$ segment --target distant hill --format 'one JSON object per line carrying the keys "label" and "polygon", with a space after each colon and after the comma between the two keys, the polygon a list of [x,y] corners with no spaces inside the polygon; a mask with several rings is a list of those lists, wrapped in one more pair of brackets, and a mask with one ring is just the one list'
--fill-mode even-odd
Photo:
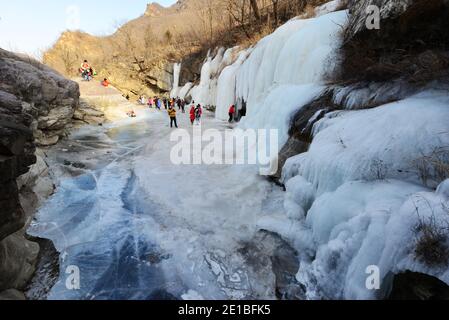
{"label": "distant hill", "polygon": [[[172,82],[172,63],[184,54],[188,54],[200,48],[194,38],[198,38],[201,33],[203,21],[200,16],[200,8],[207,4],[217,8],[226,1],[220,0],[182,0],[167,9],[156,3],[149,3],[146,10],[140,17],[121,26],[114,35],[103,37],[96,37],[80,31],[68,31],[63,33],[54,46],[44,54],[44,62],[64,74],[72,77],[77,75],[77,71],[82,61],[86,58],[98,70],[102,77],[108,77],[120,90],[131,93],[143,92],[159,94],[169,90]],[[175,49],[176,43],[181,43],[186,47],[182,50]]]}
{"label": "distant hill", "polygon": [[[260,36],[271,32],[276,25],[294,16],[306,8],[307,3],[319,4],[327,1],[319,0],[279,0],[275,15],[271,0],[257,0],[253,1],[233,0],[181,0],[167,8],[157,3],[149,3],[146,10],[141,16],[122,25],[111,36],[97,37],[78,31],[70,31],[64,32],[54,46],[44,54],[44,62],[67,76],[77,76],[77,71],[82,61],[86,59],[96,68],[101,77],[107,77],[120,91],[132,94],[166,94],[170,89],[173,77],[173,62],[184,60],[181,77],[181,82],[198,80],[202,60],[209,49],[219,46],[232,46],[237,44],[250,45]],[[256,12],[251,4],[257,4]]]}

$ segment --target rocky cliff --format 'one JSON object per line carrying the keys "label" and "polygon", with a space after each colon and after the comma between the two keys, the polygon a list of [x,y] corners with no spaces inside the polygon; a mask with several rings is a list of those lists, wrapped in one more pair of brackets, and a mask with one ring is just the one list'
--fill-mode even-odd
{"label": "rocky cliff", "polygon": [[0,90],[11,97],[14,96],[19,100],[25,113],[32,117],[32,122],[30,128],[34,134],[38,145],[48,146],[57,143],[58,140],[65,135],[65,128],[71,121],[75,110],[79,103],[79,86],[74,82],[66,79],[55,71],[29,58],[18,56],[0,49]]}
{"label": "rocky cliff", "polygon": [[[32,212],[29,196],[24,198],[25,210],[21,202],[17,179],[22,187],[28,187],[33,188],[35,184],[42,188],[48,187],[46,191],[42,190],[43,194],[53,187],[50,181],[36,183],[39,178],[45,175],[46,166],[41,153],[36,156],[36,145],[46,146],[56,143],[65,133],[66,126],[72,121],[73,114],[79,103],[79,89],[77,84],[64,78],[56,72],[32,59],[16,55],[0,49],[0,235],[0,298],[24,298],[18,290],[22,290],[34,272],[34,266],[39,250],[39,245],[26,239],[24,228],[30,221]],[[28,173],[31,165],[32,170]]]}

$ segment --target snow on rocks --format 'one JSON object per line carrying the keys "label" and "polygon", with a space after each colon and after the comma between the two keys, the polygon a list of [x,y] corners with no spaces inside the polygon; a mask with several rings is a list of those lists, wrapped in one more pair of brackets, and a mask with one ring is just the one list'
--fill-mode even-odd
{"label": "snow on rocks", "polygon": [[[447,268],[429,266],[419,260],[415,255],[417,233],[415,228],[424,219],[435,221],[435,229],[448,225],[446,181],[440,184],[436,193],[430,191],[422,182],[419,170],[416,166],[417,159],[449,144],[449,135],[444,133],[449,119],[448,96],[442,92],[433,91],[421,93],[404,100],[368,110],[336,112],[328,115],[314,126],[314,139],[308,152],[289,159],[284,168],[283,176],[287,191],[285,206],[289,218],[299,217],[299,234],[287,233],[298,251],[313,252],[312,256],[303,258],[297,279],[307,286],[309,299],[330,298],[365,299],[384,298],[389,292],[393,274],[409,270],[432,275],[449,284]],[[368,290],[365,284],[367,277],[366,268],[372,265],[378,267],[381,273],[381,291]],[[429,172],[428,182],[434,189],[437,185],[437,179]],[[316,198],[310,210],[308,200]],[[314,192],[310,195],[311,185]]]}
{"label": "snow on rocks", "polygon": [[[283,173],[285,181],[292,176],[299,174],[303,176],[315,186],[318,195],[328,192],[333,191],[347,181],[358,180],[370,180],[392,178],[409,181],[416,183],[421,183],[420,173],[416,163],[421,157],[429,155],[436,149],[449,145],[449,134],[445,134],[449,117],[449,110],[447,106],[449,99],[444,92],[425,92],[397,102],[367,110],[331,113],[317,123],[314,128],[314,140],[308,152],[288,160]],[[432,173],[429,173],[428,182],[430,186],[435,187],[438,182],[432,181]]]}
{"label": "snow on rocks", "polygon": [[437,190],[437,194],[438,194],[445,197],[449,198],[449,179],[447,179],[438,186]]}

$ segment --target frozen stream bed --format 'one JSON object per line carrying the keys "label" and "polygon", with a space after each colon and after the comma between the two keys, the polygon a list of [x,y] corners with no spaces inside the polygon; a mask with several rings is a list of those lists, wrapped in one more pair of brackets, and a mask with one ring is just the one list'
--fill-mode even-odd
{"label": "frozen stream bed", "polygon": [[[184,299],[194,298],[221,299],[259,298],[276,299],[276,280],[272,268],[270,253],[276,245],[273,241],[261,240],[256,236],[258,218],[265,214],[281,213],[283,197],[282,191],[257,175],[257,168],[240,166],[173,165],[170,160],[171,133],[165,112],[159,114],[151,110],[142,110],[136,119],[127,119],[100,127],[84,127],[74,132],[68,139],[47,152],[50,167],[57,183],[56,193],[42,206],[29,230],[32,235],[52,240],[60,254],[60,278],[49,294],[49,299]],[[80,288],[74,290],[65,284],[74,266],[80,270]],[[202,127],[225,129],[227,125],[207,115]],[[180,114],[178,118],[182,128],[190,128],[188,116]]]}

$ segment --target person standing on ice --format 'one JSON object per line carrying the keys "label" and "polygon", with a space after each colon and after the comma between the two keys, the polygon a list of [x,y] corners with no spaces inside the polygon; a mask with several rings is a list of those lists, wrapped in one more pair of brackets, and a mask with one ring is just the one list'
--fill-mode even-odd
{"label": "person standing on ice", "polygon": [[195,104],[194,100],[193,103],[190,109],[190,118],[192,126],[194,125],[195,117],[195,107],[194,102]]}
{"label": "person standing on ice", "polygon": [[236,111],[235,109],[235,105],[231,105],[230,109],[229,110],[229,123],[232,123],[234,121],[235,111]]}
{"label": "person standing on ice", "polygon": [[201,119],[203,111],[201,106],[199,103],[195,109],[195,118],[197,125],[200,125],[201,123]]}
{"label": "person standing on ice", "polygon": [[186,113],[185,108],[186,103],[185,100],[182,99],[180,103],[181,103],[181,105],[182,113],[185,114]]}
{"label": "person standing on ice", "polygon": [[168,110],[168,114],[170,118],[170,127],[173,128],[173,123],[177,129],[178,128],[176,114],[177,113],[175,107],[171,105]]}

